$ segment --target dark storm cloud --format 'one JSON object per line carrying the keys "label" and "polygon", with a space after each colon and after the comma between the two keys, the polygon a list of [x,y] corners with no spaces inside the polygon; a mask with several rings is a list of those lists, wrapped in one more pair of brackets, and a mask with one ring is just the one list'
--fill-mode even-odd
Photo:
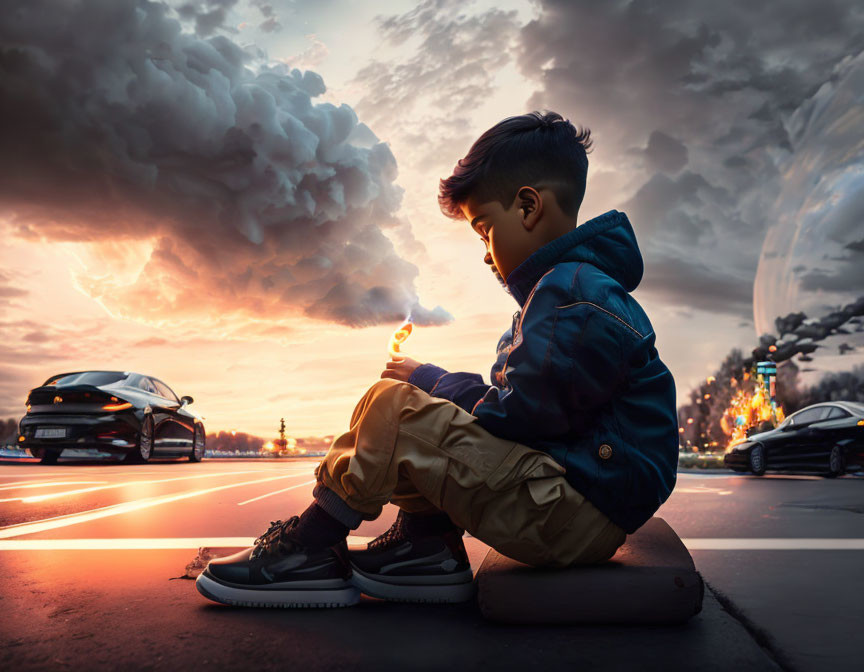
{"label": "dark storm cloud", "polygon": [[[397,135],[401,143],[411,149],[409,158],[413,165],[428,169],[432,164],[448,171],[468,148],[475,137],[469,121],[470,114],[494,92],[496,72],[512,61],[518,33],[517,12],[494,9],[474,14],[464,10],[468,4],[461,0],[425,0],[403,14],[377,16],[376,21],[383,45],[397,46],[410,56],[396,60],[372,60],[358,71],[352,82],[368,92],[356,105],[358,111],[372,128],[387,127],[389,135]],[[416,45],[410,43],[411,38],[419,41]]]}
{"label": "dark storm cloud", "polygon": [[[636,291],[661,295],[669,297],[669,302],[688,306],[712,313],[725,313],[740,318],[752,318],[752,279],[736,277],[723,269],[678,257],[655,254],[647,259],[643,279]],[[682,284],[682,278],[687,278],[686,284]]]}
{"label": "dark storm cloud", "polygon": [[[670,258],[686,259],[674,284],[660,279],[652,284],[665,300],[705,305],[704,290],[717,310],[744,314],[744,282],[753,283],[762,242],[781,183],[781,165],[795,157],[795,144],[787,127],[788,117],[834,76],[837,64],[864,49],[864,10],[852,1],[761,3],[739,0],[726,3],[696,3],[674,0],[662,3],[541,0],[539,17],[523,27],[518,63],[523,74],[540,82],[540,87],[528,100],[528,109],[553,109],[591,128],[596,144],[591,159],[607,172],[592,198],[591,171],[585,205],[599,213],[615,206],[602,200],[614,194],[625,194],[625,204],[646,258],[646,267],[657,269]],[[645,282],[651,283],[651,271],[646,270]],[[717,279],[729,285],[713,286]]]}
{"label": "dark storm cloud", "polygon": [[675,173],[682,169],[687,163],[687,148],[679,140],[660,131],[655,130],[650,134],[645,152],[649,168],[668,173]]}
{"label": "dark storm cloud", "polygon": [[267,2],[264,0],[251,0],[250,4],[258,9],[265,18],[269,18],[274,16],[274,9],[271,3]]}
{"label": "dark storm cloud", "polygon": [[674,234],[674,238],[693,248],[701,241],[712,242],[716,237],[712,222],[706,218],[708,209],[722,206],[721,195],[699,175],[688,171],[676,178],[671,178],[661,173],[657,173],[641,186],[633,197],[622,205],[626,212],[637,212],[642,216],[635,221],[639,233],[649,241],[664,234],[668,239],[670,233]]}
{"label": "dark storm cloud", "polygon": [[282,27],[281,23],[274,17],[270,16],[264,21],[259,25],[259,29],[267,33],[278,32]]}
{"label": "dark storm cloud", "polygon": [[816,291],[845,292],[858,290],[864,286],[864,263],[859,259],[850,259],[836,265],[836,267],[830,270],[815,268],[801,275],[799,279],[801,288],[806,291]]}
{"label": "dark storm cloud", "polygon": [[[62,3],[45,0],[13,0],[5,4],[0,37],[0,210],[13,221],[19,236],[91,243],[97,250],[104,241],[152,240],[153,250],[137,279],[125,285],[93,268],[78,284],[117,314],[158,320],[234,313],[281,319],[302,314],[355,326],[402,320],[412,310],[438,325],[452,318],[441,307],[429,311],[418,305],[413,283],[419,269],[399,257],[384,230],[411,240],[409,224],[395,217],[402,197],[395,158],[348,106],[312,103],[326,89],[319,74],[269,64],[253,50],[244,50],[221,33],[205,39],[185,32],[167,6],[142,0],[96,0]],[[228,11],[232,1],[195,3],[193,10]]]}
{"label": "dark storm cloud", "polygon": [[265,0],[252,0],[251,5],[257,8],[265,19],[259,26],[259,29],[267,33],[277,32],[282,29],[282,25],[279,20],[275,12],[273,5]]}
{"label": "dark storm cloud", "polygon": [[180,17],[186,20],[194,22],[196,34],[200,36],[210,36],[220,29],[236,32],[236,29],[228,28],[225,23],[228,13],[236,4],[238,0],[200,0],[196,2],[185,2],[179,5],[176,9]]}

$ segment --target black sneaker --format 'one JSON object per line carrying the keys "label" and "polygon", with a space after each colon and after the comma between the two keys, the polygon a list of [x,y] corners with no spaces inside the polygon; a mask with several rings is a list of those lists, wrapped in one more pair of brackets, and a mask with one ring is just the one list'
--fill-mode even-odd
{"label": "black sneaker", "polygon": [[350,583],[351,569],[348,559],[347,543],[344,539],[334,546],[320,550],[310,550],[301,546],[291,537],[291,531],[299,521],[299,516],[294,516],[288,520],[272,522],[270,528],[256,540],[255,545],[233,555],[211,560],[195,582],[199,592],[208,599],[228,605],[264,607],[338,607],[354,605],[360,600],[360,591]]}
{"label": "black sneaker", "polygon": [[392,601],[411,602],[438,602],[451,603],[469,601],[474,595],[473,573],[462,538],[465,530],[458,528],[436,535],[422,536],[408,533],[403,524],[402,510],[391,528],[363,547],[349,547],[349,558],[352,571],[351,582],[366,595]]}

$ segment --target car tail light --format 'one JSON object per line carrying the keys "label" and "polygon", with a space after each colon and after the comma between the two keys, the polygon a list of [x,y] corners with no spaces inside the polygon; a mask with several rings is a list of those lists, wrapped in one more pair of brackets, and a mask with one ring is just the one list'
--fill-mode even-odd
{"label": "car tail light", "polygon": [[858,426],[864,426],[864,420],[859,420],[857,423]]}
{"label": "car tail light", "polygon": [[115,398],[112,397],[112,403],[106,404],[102,406],[102,409],[108,411],[118,411],[127,409],[132,407],[132,404],[129,402],[120,402]]}

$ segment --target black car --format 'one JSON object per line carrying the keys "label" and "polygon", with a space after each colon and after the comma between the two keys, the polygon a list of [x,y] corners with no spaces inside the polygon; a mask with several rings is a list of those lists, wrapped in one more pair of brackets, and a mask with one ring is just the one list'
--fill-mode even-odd
{"label": "black car", "polygon": [[835,477],[844,473],[849,465],[864,466],[864,403],[836,401],[811,405],[789,416],[776,428],[749,436],[742,442],[735,445],[724,456],[724,463],[733,470],[741,472],[749,471],[761,477],[766,470],[801,471],[815,472],[827,477]]}
{"label": "black car", "polygon": [[187,408],[194,401],[189,395],[179,399],[170,388],[159,379],[132,372],[110,371],[85,371],[59,374],[50,378],[41,386],[30,391],[27,401],[27,413],[19,422],[18,445],[27,449],[43,463],[54,464],[64,449],[91,450],[95,453],[108,453],[133,462],[146,462],[153,457],[188,457],[190,461],[198,462],[204,457],[206,436],[202,418]]}

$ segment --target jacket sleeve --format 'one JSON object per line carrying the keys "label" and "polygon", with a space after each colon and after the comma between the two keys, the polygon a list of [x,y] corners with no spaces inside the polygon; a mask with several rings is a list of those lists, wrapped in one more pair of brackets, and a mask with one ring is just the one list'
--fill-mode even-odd
{"label": "jacket sleeve", "polygon": [[625,369],[622,343],[627,337],[622,326],[616,323],[616,318],[594,303],[575,300],[566,288],[544,275],[527,301],[504,367],[505,389],[492,387],[480,398],[471,412],[478,418],[478,423],[494,435],[529,445],[537,441],[566,435],[583,428],[594,410],[607,402],[624,379]]}
{"label": "jacket sleeve", "polygon": [[408,382],[417,386],[433,396],[443,398],[451,401],[470,413],[471,409],[490,386],[484,383],[481,374],[462,372],[448,372],[444,369],[433,364],[421,364],[409,377]]}

